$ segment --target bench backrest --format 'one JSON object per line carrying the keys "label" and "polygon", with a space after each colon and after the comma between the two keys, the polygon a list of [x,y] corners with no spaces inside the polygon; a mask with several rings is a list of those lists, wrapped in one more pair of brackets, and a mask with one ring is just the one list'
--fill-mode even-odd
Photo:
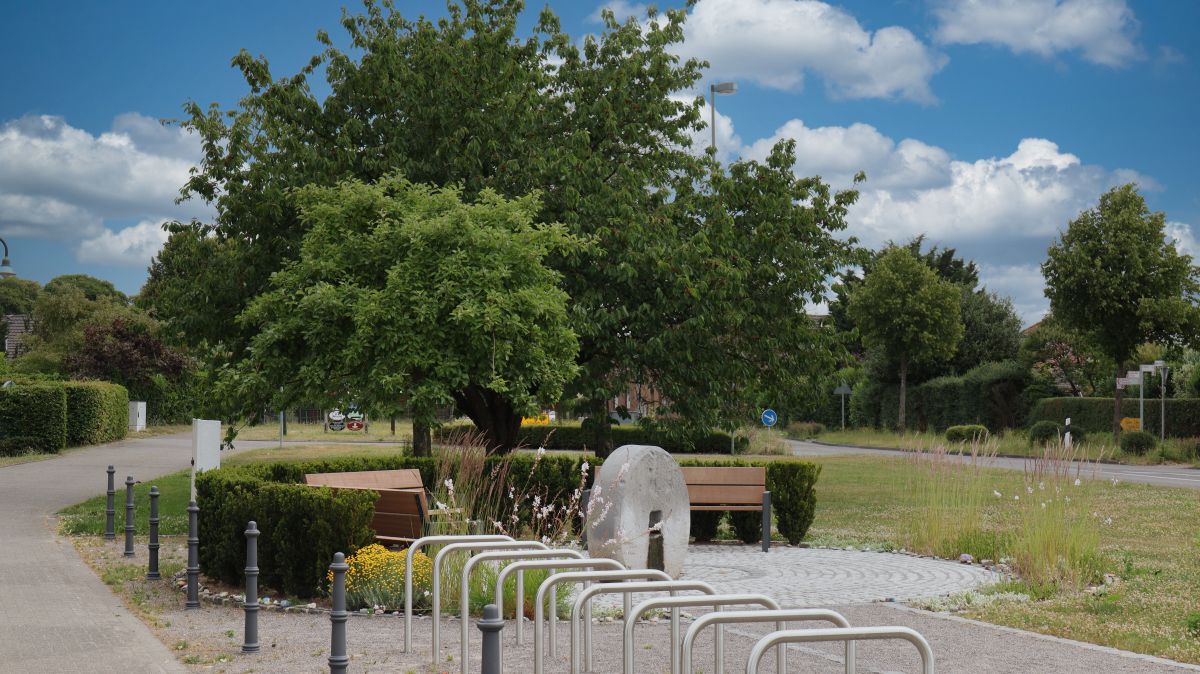
{"label": "bench backrest", "polygon": [[323,486],[340,488],[377,489],[424,489],[419,469],[399,469],[391,470],[305,474],[305,483],[314,486]]}
{"label": "bench backrest", "polygon": [[380,496],[375,505],[375,513],[371,525],[377,536],[414,540],[425,535],[424,525],[428,509],[423,489],[392,490],[386,489],[377,489]]}
{"label": "bench backrest", "polygon": [[761,505],[763,501],[763,493],[766,489],[766,467],[681,467],[688,491],[690,503],[694,505]]}

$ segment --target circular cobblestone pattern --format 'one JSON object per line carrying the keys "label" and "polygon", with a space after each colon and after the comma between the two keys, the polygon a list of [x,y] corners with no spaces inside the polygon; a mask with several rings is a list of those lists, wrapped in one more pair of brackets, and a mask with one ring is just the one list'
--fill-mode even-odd
{"label": "circular cobblestone pattern", "polygon": [[707,581],[719,592],[736,593],[762,593],[774,597],[785,607],[806,607],[860,603],[890,600],[901,601],[960,592],[1001,580],[1000,576],[979,566],[895,553],[800,548],[776,546],[764,554],[758,546],[691,545],[684,567],[683,578]]}

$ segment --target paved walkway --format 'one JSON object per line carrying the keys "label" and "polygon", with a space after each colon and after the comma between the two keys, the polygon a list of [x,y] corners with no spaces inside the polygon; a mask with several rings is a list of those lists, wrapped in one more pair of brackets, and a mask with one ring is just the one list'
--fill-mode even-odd
{"label": "paved walkway", "polygon": [[[1088,463],[1081,471],[1081,476],[1102,479],[1117,479],[1123,481],[1161,486],[1186,488],[1200,490],[1200,469],[1182,466],[1140,466]],[[828,444],[819,442],[789,440],[794,455],[804,457],[814,457],[856,454],[866,454],[886,456],[903,456],[911,453],[901,450],[869,448],[854,446]],[[1022,470],[1026,467],[1027,459],[1019,458],[995,457],[986,464],[999,468]]]}
{"label": "paved walkway", "polygon": [[72,452],[54,459],[0,468],[0,609],[0,670],[16,672],[178,672],[187,671],[80,559],[70,542],[55,537],[53,514],[60,509],[105,491],[107,464],[117,468],[117,481],[122,483],[127,474],[143,481],[190,465],[190,436],[183,435],[137,440],[130,440]]}

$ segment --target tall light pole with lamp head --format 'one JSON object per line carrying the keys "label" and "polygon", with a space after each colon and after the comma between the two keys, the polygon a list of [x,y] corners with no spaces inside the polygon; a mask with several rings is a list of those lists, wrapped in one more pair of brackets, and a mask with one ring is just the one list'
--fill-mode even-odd
{"label": "tall light pole with lamp head", "polygon": [[718,82],[710,85],[710,106],[711,145],[715,153],[716,143],[715,106],[715,94],[730,95],[737,92],[737,86],[736,82]]}
{"label": "tall light pole with lamp head", "polygon": [[0,244],[2,244],[4,252],[2,261],[0,261],[0,279],[5,279],[15,277],[16,273],[12,268],[10,264],[8,247],[6,242],[0,237]]}

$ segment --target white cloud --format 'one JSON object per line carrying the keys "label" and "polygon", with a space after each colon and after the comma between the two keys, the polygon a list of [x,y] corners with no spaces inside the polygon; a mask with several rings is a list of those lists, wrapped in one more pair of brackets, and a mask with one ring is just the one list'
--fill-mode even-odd
{"label": "white cloud", "polygon": [[162,228],[164,220],[140,222],[136,225],[124,228],[116,232],[106,229],[100,235],[83,241],[77,250],[76,257],[80,262],[123,266],[145,267],[166,242],[168,235]]}
{"label": "white cloud", "polygon": [[844,10],[816,0],[698,0],[685,25],[685,40],[680,48],[684,54],[710,61],[709,74],[714,78],[748,80],[770,88],[794,91],[802,89],[807,71],[820,75],[832,95],[848,98],[903,98],[925,103],[935,101],[928,82],[946,64],[946,59],[903,27],[889,26],[871,32]]}
{"label": "white cloud", "polygon": [[613,0],[604,4],[599,7],[588,17],[590,21],[597,23],[602,22],[601,12],[605,9],[611,10],[618,22],[623,22],[630,18],[636,18],[645,17],[648,9],[648,5],[644,3],[630,2],[626,0]]}
{"label": "white cloud", "polygon": [[1028,326],[1041,320],[1049,310],[1049,302],[1044,295],[1044,281],[1039,264],[999,265],[984,263],[980,265],[980,283],[989,290],[1012,299],[1014,307],[1024,326]]}
{"label": "white cloud", "polygon": [[1171,221],[1166,223],[1165,228],[1167,238],[1173,240],[1178,251],[1191,256],[1194,263],[1200,263],[1200,240],[1189,225],[1181,222]]}
{"label": "white cloud", "polygon": [[44,115],[23,117],[0,124],[0,232],[7,236],[49,239],[93,246],[93,251],[78,250],[78,259],[125,264],[135,258],[142,259],[147,246],[161,246],[161,238],[150,237],[141,224],[114,233],[105,223],[113,220],[158,221],[169,219],[212,218],[212,208],[200,202],[173,203],[200,155],[199,139],[178,128],[165,128],[157,121],[133,112],[116,117],[110,131],[96,135],[68,124],[62,117]]}
{"label": "white cloud", "polygon": [[1120,67],[1142,55],[1134,40],[1139,25],[1133,13],[1124,0],[939,0],[933,10],[939,21],[935,34],[939,41],[946,44],[975,44],[984,43],[1005,46],[1017,53],[1031,53],[1044,57],[1052,57],[1061,52],[1080,51],[1085,60],[1102,65]]}

